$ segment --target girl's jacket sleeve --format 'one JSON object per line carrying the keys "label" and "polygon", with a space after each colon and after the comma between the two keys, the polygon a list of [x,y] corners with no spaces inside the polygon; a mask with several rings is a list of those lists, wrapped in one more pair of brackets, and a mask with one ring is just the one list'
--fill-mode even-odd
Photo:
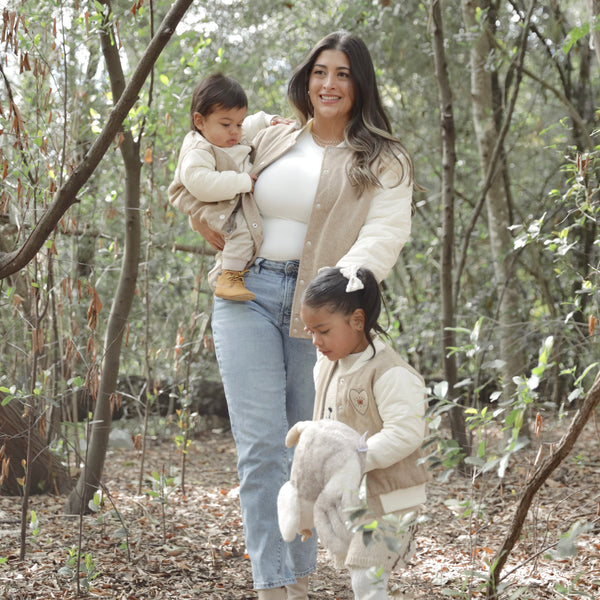
{"label": "girl's jacket sleeve", "polygon": [[366,466],[365,470],[369,471],[378,468],[386,468],[398,462],[411,454],[421,446],[424,440],[426,429],[426,423],[424,417],[426,406],[425,388],[421,380],[415,375],[401,366],[387,370],[376,382],[373,391],[379,412],[383,422],[383,429],[367,439],[368,448]]}

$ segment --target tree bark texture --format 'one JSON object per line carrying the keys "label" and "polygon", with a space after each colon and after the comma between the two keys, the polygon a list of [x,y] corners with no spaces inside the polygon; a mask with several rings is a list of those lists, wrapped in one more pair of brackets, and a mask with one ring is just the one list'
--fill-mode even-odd
{"label": "tree bark texture", "polygon": [[[448,385],[448,398],[451,402],[456,400],[457,367],[455,354],[449,352],[449,348],[456,347],[456,337],[455,333],[456,319],[453,287],[455,230],[454,207],[454,176],[456,161],[454,116],[453,117],[452,92],[447,67],[444,45],[443,20],[441,8],[441,0],[432,0],[431,9],[431,25],[433,36],[432,41],[435,72],[438,89],[442,146],[442,184],[443,220],[441,274],[442,290],[442,344],[444,375]],[[463,407],[457,404],[449,412],[452,437],[459,445],[466,457],[470,455],[470,446],[467,434]]]}
{"label": "tree bark texture", "polygon": [[600,14],[600,0],[587,0],[588,15],[590,22],[590,34],[593,46],[599,67],[600,65],[600,29],[594,29],[593,24],[595,20]]}
{"label": "tree bark texture", "polygon": [[[30,454],[33,458],[27,468],[31,486],[30,491],[34,494],[50,492],[57,494],[66,494],[71,488],[71,481],[67,471],[60,461],[58,457],[51,452],[40,429],[43,430],[41,417],[31,412],[33,427],[29,427],[29,416],[24,416],[25,410],[24,404],[17,399],[13,399],[4,406],[0,406],[0,471],[5,475],[0,486],[0,492],[5,495],[18,496],[23,496],[23,485],[17,480],[24,477],[25,473],[22,461],[26,460],[27,455],[29,430],[31,435],[30,448]],[[26,410],[33,411],[32,407]]]}
{"label": "tree bark texture", "polygon": [[492,45],[490,40],[493,35],[486,22],[479,23],[476,18],[477,8],[481,8],[484,15],[488,4],[487,0],[480,2],[473,0],[462,0],[463,17],[466,30],[478,33],[472,43],[470,55],[472,107],[474,127],[477,139],[483,178],[491,174],[485,198],[487,210],[489,238],[494,271],[494,282],[497,291],[500,356],[502,360],[503,390],[506,401],[512,398],[517,390],[512,378],[521,373],[524,364],[521,348],[521,326],[519,316],[519,299],[512,271],[512,239],[509,228],[511,224],[509,218],[508,201],[503,183],[502,162],[499,158],[500,154],[494,151],[499,134],[494,118],[494,105],[492,91],[492,78],[487,65]]}
{"label": "tree bark texture", "polygon": [[[139,140],[135,142],[131,132],[127,131],[123,133],[123,140],[119,147],[123,158],[125,169],[125,246],[118,285],[112,305],[107,326],[99,388],[94,412],[90,438],[85,460],[85,466],[75,488],[67,499],[66,512],[70,514],[77,514],[82,510],[87,510],[88,503],[100,485],[109,439],[112,417],[111,399],[116,391],[122,343],[136,287],[141,248],[140,190],[141,162],[139,154]],[[120,100],[125,90],[125,79],[117,48],[114,44],[115,36],[105,28],[100,30],[101,43],[110,79],[113,98]]]}

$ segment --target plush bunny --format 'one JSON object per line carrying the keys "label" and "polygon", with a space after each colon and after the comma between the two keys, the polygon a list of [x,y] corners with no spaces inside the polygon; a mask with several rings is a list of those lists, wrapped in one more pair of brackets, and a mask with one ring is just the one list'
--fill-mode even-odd
{"label": "plush bunny", "polygon": [[334,555],[346,555],[352,535],[346,524],[350,509],[358,505],[358,491],[364,470],[366,455],[365,437],[343,423],[331,420],[301,421],[292,427],[286,436],[286,444],[289,448],[296,444],[290,479],[281,489],[278,496],[278,513],[279,525],[284,541],[291,541],[300,533],[303,540],[311,536],[314,526],[323,545]]}

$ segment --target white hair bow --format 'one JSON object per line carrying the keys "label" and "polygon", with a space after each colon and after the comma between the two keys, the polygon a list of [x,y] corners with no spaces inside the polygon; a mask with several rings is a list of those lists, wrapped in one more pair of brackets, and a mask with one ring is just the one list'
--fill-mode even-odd
{"label": "white hair bow", "polygon": [[340,273],[349,280],[345,291],[348,293],[356,291],[364,288],[364,284],[358,276],[357,274],[358,268],[356,265],[350,265],[340,269]]}

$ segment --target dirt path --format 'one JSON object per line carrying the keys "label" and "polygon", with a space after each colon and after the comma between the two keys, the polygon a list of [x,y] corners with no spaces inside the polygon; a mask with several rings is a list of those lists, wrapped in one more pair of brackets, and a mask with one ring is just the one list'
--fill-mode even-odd
{"label": "dirt path", "polygon": [[[83,519],[84,554],[97,576],[90,581],[88,597],[125,600],[162,599],[253,600],[250,566],[245,551],[237,491],[234,444],[228,431],[214,430],[197,435],[188,454],[185,496],[176,484],[181,471],[181,458],[172,439],[150,441],[146,459],[146,472],[142,495],[138,495],[139,452],[133,448],[112,449],[106,460],[106,485],[129,531],[129,557],[123,543],[122,528],[107,497],[97,515]],[[507,571],[525,562],[511,577],[506,599],[523,588],[514,598],[532,600],[559,599],[579,597],[600,598],[600,526],[600,444],[592,423],[588,425],[576,449],[543,490],[536,503]],[[417,536],[418,550],[409,569],[392,574],[392,597],[419,600],[483,597],[476,591],[480,579],[467,573],[483,572],[511,521],[514,503],[535,454],[535,448],[519,456],[520,465],[512,465],[502,486],[494,474],[474,483],[454,476],[445,482],[434,480],[429,487],[428,521],[421,526]],[[0,598],[11,600],[30,599],[75,598],[75,585],[70,579],[69,549],[77,546],[79,520],[62,516],[63,497],[35,496],[29,505],[37,517],[37,525],[28,528],[27,560],[19,563],[20,499],[0,497],[0,560],[7,559],[0,567]],[[311,579],[311,599],[352,600],[347,574],[334,572],[321,550],[318,571]],[[577,539],[578,556],[551,559],[546,552],[536,553],[556,542],[576,521],[591,522],[596,518],[596,527]],[[169,481],[160,486],[161,472]],[[548,437],[558,439],[558,432],[550,432]]]}

